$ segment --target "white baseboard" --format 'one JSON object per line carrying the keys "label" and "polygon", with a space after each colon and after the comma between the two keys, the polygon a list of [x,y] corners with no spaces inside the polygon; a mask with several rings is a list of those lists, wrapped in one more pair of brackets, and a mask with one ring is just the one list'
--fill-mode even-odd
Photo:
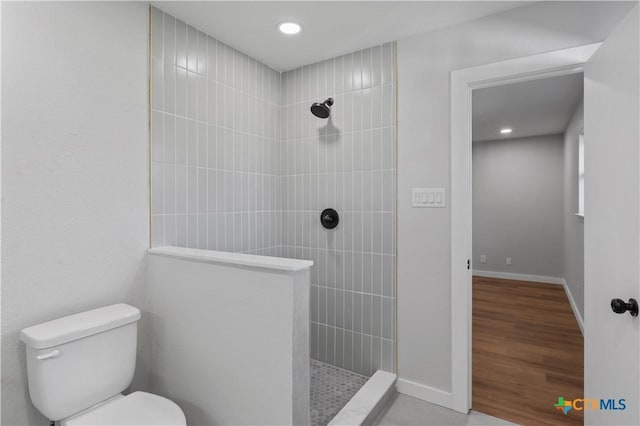
{"label": "white baseboard", "polygon": [[565,279],[557,277],[545,276],[512,273],[504,272],[488,271],[474,270],[473,275],[482,277],[504,279],[516,280],[521,281],[528,281],[552,284],[562,285]]}
{"label": "white baseboard", "polygon": [[575,301],[571,293],[565,280],[563,278],[563,284],[562,284],[571,307],[579,327],[582,334],[584,338],[584,323],[581,315],[578,309]]}
{"label": "white baseboard", "polygon": [[404,394],[432,403],[451,409],[453,405],[453,397],[451,393],[434,388],[408,380],[399,378],[396,383],[397,391],[400,393]]}
{"label": "white baseboard", "polygon": [[532,275],[509,273],[503,272],[474,270],[473,275],[482,277],[514,280],[521,281],[528,281],[544,283],[561,285],[564,289],[577,322],[583,336],[584,336],[584,323],[573,297],[564,278]]}

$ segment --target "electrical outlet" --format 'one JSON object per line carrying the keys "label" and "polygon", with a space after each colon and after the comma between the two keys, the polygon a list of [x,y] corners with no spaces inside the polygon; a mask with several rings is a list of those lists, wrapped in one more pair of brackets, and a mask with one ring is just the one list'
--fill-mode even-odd
{"label": "electrical outlet", "polygon": [[480,261],[482,264],[486,264],[487,260],[487,259],[486,255],[481,255],[480,257]]}
{"label": "electrical outlet", "polygon": [[511,257],[507,257],[506,260],[506,265],[512,265],[512,261]]}

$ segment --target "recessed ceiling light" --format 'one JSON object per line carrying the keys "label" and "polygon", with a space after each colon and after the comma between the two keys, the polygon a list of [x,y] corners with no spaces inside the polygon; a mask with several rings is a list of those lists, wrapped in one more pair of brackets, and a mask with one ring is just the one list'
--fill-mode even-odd
{"label": "recessed ceiling light", "polygon": [[298,34],[301,30],[302,29],[300,24],[293,22],[283,22],[278,25],[278,30],[282,33],[288,35],[293,35]]}
{"label": "recessed ceiling light", "polygon": [[509,134],[513,131],[512,130],[511,128],[504,128],[500,130],[500,133],[503,134]]}

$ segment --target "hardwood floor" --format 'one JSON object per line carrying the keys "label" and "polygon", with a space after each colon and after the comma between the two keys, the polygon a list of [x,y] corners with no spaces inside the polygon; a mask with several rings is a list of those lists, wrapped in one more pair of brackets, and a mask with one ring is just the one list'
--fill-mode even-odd
{"label": "hardwood floor", "polygon": [[473,277],[473,363],[472,406],[474,410],[524,425],[583,424],[583,413],[572,409],[565,416],[553,407],[560,395],[567,400],[583,398],[583,338],[562,286],[556,285],[488,278]]}

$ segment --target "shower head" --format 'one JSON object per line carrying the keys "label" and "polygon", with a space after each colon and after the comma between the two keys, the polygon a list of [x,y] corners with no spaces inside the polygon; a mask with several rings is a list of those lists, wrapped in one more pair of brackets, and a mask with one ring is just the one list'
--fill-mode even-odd
{"label": "shower head", "polygon": [[313,115],[319,118],[325,119],[329,117],[331,109],[330,108],[333,104],[333,98],[327,98],[324,102],[320,103],[313,103],[310,109]]}

